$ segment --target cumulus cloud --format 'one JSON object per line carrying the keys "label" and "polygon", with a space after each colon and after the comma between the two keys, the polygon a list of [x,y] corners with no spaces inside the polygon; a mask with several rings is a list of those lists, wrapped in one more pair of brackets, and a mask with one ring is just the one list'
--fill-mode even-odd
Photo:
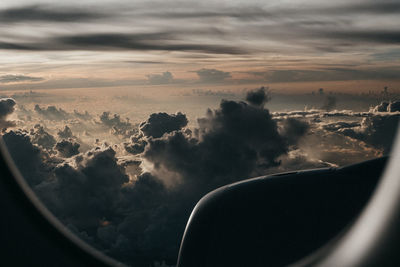
{"label": "cumulus cloud", "polygon": [[351,122],[336,122],[324,126],[324,129],[331,131],[335,131],[344,135],[364,142],[367,144],[382,150],[384,154],[387,154],[390,150],[396,134],[400,116],[398,108],[400,105],[400,101],[392,101],[390,102],[382,102],[378,105],[370,109],[370,113],[362,119],[361,123]]}
{"label": "cumulus cloud", "polygon": [[139,133],[132,136],[131,137],[130,143],[128,143],[124,144],[125,150],[130,153],[136,155],[134,154],[139,154],[143,152],[148,141],[144,140],[144,137],[142,133],[139,134]]}
{"label": "cumulus cloud", "polygon": [[21,131],[12,131],[5,133],[2,137],[13,160],[17,166],[19,170],[23,176],[32,187],[48,179],[50,171],[54,165],[50,164],[44,164],[44,161],[49,157],[47,153],[32,143],[28,133]]}
{"label": "cumulus cloud", "polygon": [[[278,157],[287,153],[289,140],[279,133],[277,124],[272,118],[268,110],[263,108],[255,107],[244,102],[227,101],[223,100],[219,109],[207,112],[206,117],[198,119],[198,127],[194,129],[192,133],[184,131],[176,131],[159,138],[149,140],[144,155],[147,160],[153,163],[157,172],[166,170],[172,173],[176,173],[195,188],[203,192],[224,184],[248,177],[253,173],[259,173],[268,168],[279,165]],[[293,128],[297,127],[293,123]]]}
{"label": "cumulus cloud", "polygon": [[1,98],[0,101],[0,128],[2,129],[15,126],[15,123],[11,121],[7,121],[7,116],[13,113],[15,109],[16,101],[11,98]]}
{"label": "cumulus cloud", "polygon": [[[60,220],[83,239],[110,255],[135,266],[148,266],[156,261],[167,261],[170,265],[175,263],[181,237],[188,217],[195,203],[207,192],[219,186],[265,172],[270,168],[280,166],[280,157],[286,155],[290,144],[296,143],[296,138],[300,138],[303,132],[295,127],[305,128],[303,124],[290,121],[287,126],[278,126],[267,109],[244,102],[222,101],[218,109],[208,111],[205,117],[198,119],[198,126],[191,130],[186,129],[188,121],[184,114],[155,113],[140,125],[140,132],[132,135],[130,142],[124,145],[125,150],[134,155],[118,158],[116,150],[108,146],[96,147],[84,153],[79,153],[79,143],[71,140],[64,140],[57,142],[39,124],[30,132],[8,132],[4,136],[14,159],[18,163],[21,171],[41,199]],[[109,113],[103,113],[101,122],[111,128],[119,124],[128,125],[117,116],[112,117]],[[70,138],[72,131],[67,126],[57,134],[63,138]],[[136,155],[139,155],[146,160],[142,163]],[[57,151],[57,156],[52,150]]]}
{"label": "cumulus cloud", "polygon": [[399,112],[400,110],[400,101],[393,101],[389,103],[387,110],[389,112]]}
{"label": "cumulus cloud", "polygon": [[70,117],[68,113],[62,109],[54,106],[49,106],[46,108],[41,108],[37,103],[34,108],[34,111],[38,114],[47,119],[52,120],[64,120],[69,118]]}
{"label": "cumulus cloud", "polygon": [[93,118],[92,117],[89,113],[90,112],[86,111],[83,113],[78,112],[80,111],[74,110],[73,114],[74,114],[76,118],[84,120],[88,120]]}
{"label": "cumulus cloud", "polygon": [[232,77],[230,73],[215,69],[208,69],[205,68],[201,69],[196,71],[196,72],[199,77],[200,82],[209,83],[218,82],[222,82]]}
{"label": "cumulus cloud", "polygon": [[383,150],[384,154],[388,154],[390,152],[394,138],[397,132],[400,114],[389,114],[384,116],[380,116],[380,115],[368,117],[363,119],[359,127],[348,128],[344,128],[339,130],[342,134],[365,142],[366,143],[375,147]]}
{"label": "cumulus cloud", "polygon": [[263,107],[265,104],[265,103],[269,101],[271,97],[270,96],[268,90],[269,89],[264,87],[264,86],[260,88],[260,89],[247,92],[246,97],[246,101],[251,105]]}
{"label": "cumulus cloud", "polygon": [[281,134],[284,136],[287,141],[288,146],[289,145],[296,145],[300,138],[304,136],[307,132],[310,126],[308,122],[302,121],[293,118],[289,118],[285,120],[284,120],[282,124]]}
{"label": "cumulus cloud", "polygon": [[128,137],[132,135],[136,132],[132,124],[130,123],[128,117],[125,122],[121,120],[120,115],[116,114],[115,114],[111,117],[109,112],[104,112],[100,115],[100,119],[101,123],[108,127],[113,135],[119,136]]}
{"label": "cumulus cloud", "polygon": [[161,74],[153,74],[147,75],[148,80],[150,84],[167,84],[172,82],[174,78],[171,72],[167,71],[168,72],[164,72]]}
{"label": "cumulus cloud", "polygon": [[154,113],[150,115],[149,119],[144,122],[140,124],[140,129],[144,134],[145,136],[157,138],[162,136],[163,134],[173,132],[171,131],[179,130],[187,125],[188,121],[185,115],[179,112],[176,114],[172,114],[170,115],[166,113]]}
{"label": "cumulus cloud", "polygon": [[374,107],[369,110],[372,112],[387,112],[388,110],[389,103],[384,101]]}
{"label": "cumulus cloud", "polygon": [[[55,215],[80,237],[111,256],[134,266],[148,266],[157,261],[165,261],[169,264],[175,264],[181,236],[192,208],[204,194],[220,186],[257,175],[296,169],[337,166],[330,162],[341,163],[365,157],[368,150],[363,143],[381,142],[390,136],[379,134],[378,128],[386,133],[394,122],[386,118],[400,116],[397,111],[382,113],[342,111],[329,112],[318,110],[272,113],[264,106],[266,95],[261,87],[247,94],[246,102],[222,100],[218,108],[206,112],[205,116],[198,119],[196,127],[187,128],[188,121],[184,114],[153,113],[145,122],[135,126],[115,115],[105,112],[100,117],[100,123],[110,129],[116,126],[129,129],[139,126],[130,137],[130,141],[117,146],[101,145],[79,154],[80,142],[69,139],[73,134],[68,125],[57,136],[68,140],[61,140],[54,145],[44,127],[38,125],[31,132],[13,131],[4,134],[4,138],[14,159],[37,194]],[[375,149],[370,149],[370,155],[375,155]],[[335,157],[344,159],[334,162]],[[354,131],[353,136],[345,131]],[[349,142],[350,138],[357,141]],[[381,122],[376,118],[383,118]]]}
{"label": "cumulus cloud", "polygon": [[38,124],[36,125],[35,125],[33,129],[30,130],[30,134],[32,142],[33,143],[42,147],[48,150],[52,149],[56,143],[56,141],[54,137],[46,131],[45,131],[44,127]]}
{"label": "cumulus cloud", "polygon": [[72,138],[73,136],[73,134],[70,128],[66,125],[63,130],[59,130],[57,133],[57,135],[61,138],[67,139],[68,138]]}
{"label": "cumulus cloud", "polygon": [[55,150],[58,151],[59,156],[66,158],[72,157],[73,156],[79,154],[79,150],[80,144],[69,140],[62,140],[55,145]]}

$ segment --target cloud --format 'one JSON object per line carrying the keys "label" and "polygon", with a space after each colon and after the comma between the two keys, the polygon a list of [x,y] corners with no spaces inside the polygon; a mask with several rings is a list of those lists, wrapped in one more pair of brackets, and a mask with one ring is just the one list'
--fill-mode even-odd
{"label": "cloud", "polygon": [[124,144],[124,147],[127,152],[132,154],[134,155],[143,153],[146,145],[147,145],[147,142],[141,138],[133,137],[132,136],[131,141],[132,142]]}
{"label": "cloud", "polygon": [[163,134],[172,132],[181,129],[187,125],[188,121],[185,115],[179,112],[176,114],[172,114],[170,115],[166,113],[155,113],[151,114],[148,120],[140,124],[140,131],[146,136],[156,138],[163,136]]}
{"label": "cloud", "polygon": [[387,102],[381,102],[381,103],[372,108],[371,109],[372,112],[387,112],[388,110],[389,103]]}
{"label": "cloud", "polygon": [[[115,155],[115,151],[109,148],[97,148],[88,152],[81,157],[76,158],[76,168],[66,164],[59,165],[54,170],[55,177],[53,181],[36,187],[36,190],[41,198],[45,201],[56,215],[59,215],[67,226],[71,224],[82,231],[86,231],[90,235],[95,234],[96,229],[100,226],[101,222],[108,219],[114,219],[116,211],[116,203],[120,194],[121,186],[130,180],[124,171],[124,168],[118,165]],[[56,187],[58,192],[53,192]]]}
{"label": "cloud", "polygon": [[79,150],[80,144],[78,143],[72,142],[68,140],[62,140],[55,145],[55,150],[58,151],[59,156],[66,158],[72,157],[73,156],[79,154]]}
{"label": "cloud", "polygon": [[[247,178],[280,164],[279,157],[287,153],[289,143],[294,143],[303,134],[295,127],[304,125],[291,121],[283,134],[267,109],[250,105],[244,102],[222,101],[219,108],[208,112],[205,117],[198,120],[198,126],[192,131],[184,128],[187,123],[186,115],[179,113],[171,115],[164,113],[154,113],[141,126],[141,132],[132,136],[126,150],[134,154],[140,154],[152,168],[143,174],[135,161],[131,180],[126,173],[131,161],[127,159],[119,160],[115,150],[106,146],[94,148],[83,154],[78,154],[78,145],[69,140],[58,142],[55,147],[60,157],[73,157],[65,159],[50,155],[43,149],[33,144],[26,134],[7,133],[6,138],[11,146],[12,155],[18,162],[35,161],[31,166],[19,165],[23,173],[33,186],[34,190],[51,211],[68,227],[86,241],[112,256],[130,264],[138,266],[147,266],[157,260],[164,260],[171,264],[175,263],[181,237],[188,217],[194,205],[202,195],[220,185]],[[122,121],[103,115],[103,123],[111,126]],[[20,153],[25,150],[29,153]]]}
{"label": "cloud", "polygon": [[384,101],[374,107],[372,107],[370,108],[370,112],[374,113],[379,112],[400,112],[400,101],[398,100],[394,100],[396,101],[392,101],[388,102]]}
{"label": "cloud", "polygon": [[287,118],[289,119],[284,120],[282,124],[281,135],[284,136],[287,141],[288,146],[289,145],[296,145],[300,139],[302,137],[306,134],[310,127],[309,123],[297,119],[291,118]]}
{"label": "cloud", "polygon": [[155,165],[156,172],[166,170],[172,173],[177,173],[189,184],[193,183],[193,188],[204,191],[249,176],[253,173],[261,172],[265,169],[279,165],[278,157],[286,153],[288,149],[286,138],[278,133],[278,126],[266,109],[255,107],[243,102],[222,101],[219,109],[213,111],[209,110],[206,117],[198,119],[198,127],[193,130],[193,135],[189,132],[177,131],[165,135],[161,138],[149,139],[143,156]]}
{"label": "cloud", "polygon": [[17,7],[0,10],[0,21],[3,23],[10,23],[33,22],[37,21],[46,22],[70,22],[85,21],[104,18],[108,15],[106,14],[99,13],[84,11],[82,9],[60,8],[48,6],[34,5],[30,5],[32,6]]}
{"label": "cloud", "polygon": [[72,138],[73,136],[71,129],[66,125],[63,130],[58,131],[57,134],[59,137],[65,139]]}
{"label": "cloud", "polygon": [[388,154],[392,147],[393,142],[397,132],[400,115],[398,114],[389,114],[385,116],[373,116],[364,118],[360,126],[356,128],[349,128],[341,130],[342,134],[362,141],[377,148],[382,149],[384,154]]}
{"label": "cloud", "polygon": [[196,72],[199,77],[200,81],[200,82],[209,83],[218,82],[222,82],[226,80],[227,79],[232,77],[230,73],[215,69],[208,69],[204,68],[202,69],[196,71]]}
{"label": "cloud", "polygon": [[0,76],[0,83],[9,83],[28,82],[35,82],[44,80],[44,79],[40,77],[36,77],[21,75],[2,75],[4,76]]}
{"label": "cloud", "polygon": [[85,113],[81,113],[76,110],[74,110],[73,113],[78,119],[87,120],[93,119],[92,118],[92,117],[88,112],[88,111],[83,112]]}
{"label": "cloud", "polygon": [[69,118],[70,117],[68,113],[60,108],[58,109],[54,106],[49,106],[46,108],[41,108],[37,103],[34,107],[34,111],[38,114],[47,119],[52,120],[64,120]]}
{"label": "cloud", "polygon": [[328,111],[329,111],[333,110],[336,106],[336,97],[332,96],[326,96],[326,97],[322,106],[321,109]]}
{"label": "cloud", "polygon": [[[269,4],[253,1],[242,3],[232,2],[227,5],[211,1],[204,3],[184,4],[180,1],[169,1],[168,5],[159,2],[155,4],[139,0],[134,6],[126,3],[115,5],[108,3],[98,3],[95,7],[82,5],[78,9],[71,4],[65,3],[59,4],[16,7],[6,3],[0,12],[3,23],[7,23],[16,28],[10,35],[8,29],[2,29],[0,45],[1,49],[44,51],[116,51],[125,50],[198,52],[202,53],[246,55],[254,53],[259,58],[259,53],[277,55],[281,54],[299,56],[317,52],[323,53],[348,52],[358,53],[362,51],[370,54],[382,51],[389,44],[395,44],[399,42],[397,26],[398,22],[399,4],[394,1],[381,1],[376,3],[365,1],[332,4],[314,1],[305,5],[301,2],[288,4],[284,3]],[[39,25],[51,30],[44,31],[32,38],[14,22],[34,22],[32,26],[27,25],[28,30]],[[71,22],[77,23],[76,34],[67,35]],[[104,25],[109,25],[112,30],[98,31]],[[370,44],[378,46],[372,52]],[[224,18],[223,25],[217,22]]]}
{"label": "cloud", "polygon": [[399,112],[400,110],[400,101],[392,101],[388,106],[388,112]]}
{"label": "cloud", "polygon": [[154,85],[161,84],[166,84],[170,83],[174,80],[173,76],[171,72],[167,71],[168,72],[164,72],[161,74],[153,74],[147,75],[148,79],[150,84],[156,84]]}
{"label": "cloud", "polygon": [[221,91],[217,91],[200,89],[193,89],[191,93],[189,93],[185,92],[184,95],[185,96],[193,95],[202,97],[207,96],[213,96],[221,98],[233,97],[237,94],[231,91],[224,91],[226,90]]}
{"label": "cloud", "polygon": [[111,129],[110,130],[110,131],[113,135],[125,137],[129,137],[137,132],[135,130],[133,125],[130,123],[128,118],[126,118],[126,121],[122,121],[119,114],[114,114],[113,117],[110,117],[110,112],[103,112],[100,116],[100,120],[102,124]]}
{"label": "cloud", "polygon": [[172,33],[166,32],[159,32],[157,33],[138,33],[134,34],[114,33],[83,34],[79,35],[69,35],[65,36],[51,37],[34,42],[30,41],[22,42],[16,42],[0,41],[0,49],[35,51],[70,51],[74,50],[97,51],[112,51],[127,50],[150,51],[162,51],[201,52],[213,54],[246,54],[244,50],[227,45],[209,44],[183,43],[175,37]]}
{"label": "cloud", "polygon": [[10,98],[0,98],[0,128],[2,129],[15,126],[15,123],[11,121],[8,121],[6,120],[8,116],[14,112],[16,103],[14,99]]}
{"label": "cloud", "polygon": [[267,89],[264,87],[262,87],[257,90],[255,90],[247,92],[246,97],[246,101],[251,105],[263,107],[267,101],[268,102],[270,100],[270,96],[268,92],[268,87]]}
{"label": "cloud", "polygon": [[287,82],[296,82],[319,81],[338,81],[361,80],[395,80],[399,79],[397,67],[391,68],[382,67],[382,68],[357,69],[345,68],[326,68],[319,70],[272,70],[264,73],[260,72],[254,73],[249,72],[259,78],[260,77],[265,81],[274,83]]}
{"label": "cloud", "polygon": [[376,14],[390,14],[395,13],[395,14],[400,12],[400,4],[396,1],[390,1],[382,1],[376,2],[376,1],[350,2],[343,5],[331,7],[327,10],[333,13],[335,12],[339,14],[348,13],[353,13]]}
{"label": "cloud", "polygon": [[358,118],[362,118],[362,121],[348,121],[348,119],[343,121],[338,120],[338,121],[322,125],[323,129],[329,132],[334,132],[340,135],[346,136],[364,143],[377,149],[382,150],[383,154],[388,154],[392,146],[395,136],[397,132],[400,115],[398,109],[393,107],[393,111],[389,108],[390,104],[397,108],[398,101],[394,101],[389,104],[388,102],[383,102],[376,106],[371,108],[369,112],[362,113],[346,112],[337,112],[329,113],[331,112],[322,113],[319,117],[341,118],[339,117]]}
{"label": "cloud", "polygon": [[328,31],[325,35],[321,34],[321,37],[330,38],[328,39],[344,40],[349,41],[355,43],[364,43],[362,44],[368,43],[375,44],[373,43],[382,44],[400,44],[400,31],[396,30],[349,30],[347,31]]}
{"label": "cloud", "polygon": [[[93,148],[84,153],[79,153],[80,142],[69,140],[58,141],[50,151],[42,147],[52,145],[37,145],[39,139],[49,135],[42,126],[38,126],[30,133],[26,131],[11,131],[3,135],[12,156],[23,174],[39,197],[64,224],[80,237],[109,255],[134,266],[148,266],[157,261],[165,261],[171,265],[175,264],[181,238],[186,222],[195,203],[206,193],[222,185],[267,173],[310,168],[335,166],[332,162],[340,165],[375,155],[376,151],[363,143],[384,142],[390,138],[389,134],[381,134],[377,131],[388,132],[394,128],[392,119],[384,118],[399,116],[397,112],[363,112],[341,111],[329,112],[317,110],[271,113],[262,105],[267,95],[261,95],[262,87],[248,93],[247,102],[223,100],[215,110],[210,110],[197,121],[197,125],[187,129],[187,117],[183,114],[154,113],[140,125],[134,125],[127,121],[122,121],[119,115],[106,112],[100,116],[100,123],[110,129],[116,126],[133,131],[129,142],[110,146],[104,145]],[[68,138],[73,135],[68,125],[57,136]]]}
{"label": "cloud", "polygon": [[35,125],[33,129],[30,130],[30,134],[32,142],[32,143],[42,147],[48,150],[52,149],[56,143],[56,142],[55,138],[46,131],[45,131],[44,127],[38,124],[36,125]]}
{"label": "cloud", "polygon": [[11,156],[16,165],[23,176],[32,187],[48,179],[49,177],[50,170],[52,166],[43,163],[44,159],[48,158],[48,154],[32,143],[29,136],[27,132],[19,131],[12,131],[5,133],[2,137]]}

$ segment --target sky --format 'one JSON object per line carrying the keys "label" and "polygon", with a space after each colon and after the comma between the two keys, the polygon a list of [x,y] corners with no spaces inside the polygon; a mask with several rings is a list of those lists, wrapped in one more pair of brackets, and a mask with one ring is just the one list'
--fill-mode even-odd
{"label": "sky", "polygon": [[400,22],[400,3],[396,1],[372,1],[368,0],[327,2],[323,1],[200,1],[69,1],[65,3],[50,1],[4,1],[0,3],[0,90],[120,87],[128,87],[134,90],[147,91],[146,85],[158,89],[158,93],[170,92],[178,88],[222,90],[227,89],[238,90],[266,85],[283,92],[298,92],[325,87],[335,91],[357,92],[380,89],[384,86],[399,88],[400,52],[400,33],[398,29]]}

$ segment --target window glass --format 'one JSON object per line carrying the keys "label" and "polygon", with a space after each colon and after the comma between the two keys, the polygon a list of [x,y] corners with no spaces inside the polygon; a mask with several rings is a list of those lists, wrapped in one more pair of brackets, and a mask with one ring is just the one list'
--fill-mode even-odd
{"label": "window glass", "polygon": [[333,3],[309,0],[296,1],[123,1],[71,1],[60,3],[52,1],[20,1],[2,0],[0,11],[0,117],[1,135],[22,175],[49,210],[74,233],[97,249],[123,262],[136,266],[171,266],[175,264],[185,225],[193,207],[202,196],[220,186],[252,177],[294,170],[337,167],[388,155],[394,138],[400,113],[400,43],[398,30],[400,4],[396,1],[337,1]]}

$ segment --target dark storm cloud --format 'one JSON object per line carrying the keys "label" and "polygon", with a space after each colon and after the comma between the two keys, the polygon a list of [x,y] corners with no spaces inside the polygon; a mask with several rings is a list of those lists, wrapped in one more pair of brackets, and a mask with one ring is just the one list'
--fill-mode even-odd
{"label": "dark storm cloud", "polygon": [[163,136],[163,134],[182,129],[184,127],[187,125],[188,121],[185,115],[179,112],[176,114],[172,114],[170,115],[166,113],[155,113],[151,114],[148,120],[140,124],[140,129],[144,134],[146,136],[156,138]]}
{"label": "dark storm cloud", "polygon": [[17,7],[0,10],[0,22],[4,23],[29,22],[37,21],[46,22],[69,22],[86,21],[90,20],[103,18],[107,16],[107,14],[97,13],[92,10],[91,12],[87,11],[83,11],[79,9],[73,9],[65,7],[64,8],[47,6],[33,5],[31,6]]}
{"label": "dark storm cloud", "polygon": [[14,112],[16,103],[14,99],[10,98],[0,98],[0,129],[2,129],[10,127],[15,126],[15,123],[11,121],[7,121],[7,116],[8,116]]}
{"label": "dark storm cloud", "polygon": [[161,74],[153,74],[147,75],[147,77],[149,81],[150,84],[155,84],[153,85],[162,84],[166,84],[171,83],[174,79],[174,78],[171,72],[167,71],[168,72],[164,72]]}
{"label": "dark storm cloud", "polygon": [[32,82],[41,81],[44,79],[40,77],[34,77],[22,75],[2,75],[4,76],[0,76],[0,83],[7,83],[24,82]]}
{"label": "dark storm cloud", "polygon": [[205,68],[201,69],[196,71],[196,72],[199,77],[201,83],[202,82],[207,83],[218,82],[222,82],[227,79],[232,77],[230,73],[215,69],[208,69]]}
{"label": "dark storm cloud", "polygon": [[200,44],[192,43],[185,43],[172,33],[166,32],[161,32],[157,33],[148,33],[128,34],[118,33],[88,34],[63,36],[43,39],[42,41],[34,42],[28,41],[21,43],[0,41],[0,48],[14,50],[41,51],[67,51],[74,50],[97,51],[137,50],[140,51],[184,51],[201,52],[215,54],[241,54],[246,53],[245,50],[227,45]]}
{"label": "dark storm cloud", "polygon": [[61,157],[68,158],[73,156],[79,154],[79,150],[80,144],[67,140],[62,140],[55,145],[55,149]]}
{"label": "dark storm cloud", "polygon": [[246,101],[250,104],[256,106],[263,107],[270,99],[270,94],[269,96],[268,88],[266,89],[265,87],[261,87],[260,89],[247,92],[246,97]]}

